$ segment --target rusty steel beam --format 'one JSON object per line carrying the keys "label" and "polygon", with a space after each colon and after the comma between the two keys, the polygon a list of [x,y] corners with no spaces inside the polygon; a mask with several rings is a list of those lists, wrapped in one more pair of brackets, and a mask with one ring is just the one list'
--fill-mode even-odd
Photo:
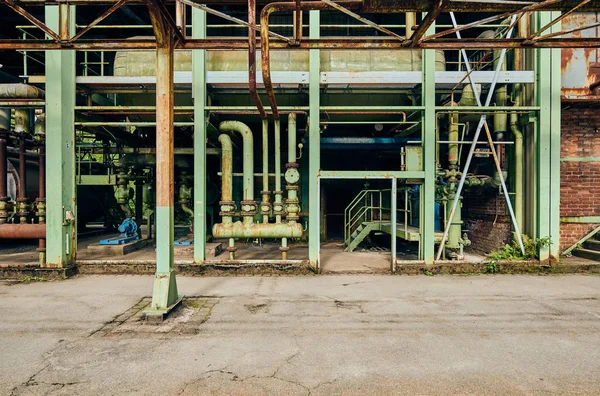
{"label": "rusty steel beam", "polygon": [[[373,28],[399,40],[406,40],[406,37],[397,34],[393,32],[388,29],[381,26],[351,11],[339,4],[333,1],[329,0],[320,0],[329,5],[333,8]],[[297,8],[300,8],[300,3],[301,2],[297,1]],[[450,0],[443,0],[448,1]]]}
{"label": "rusty steel beam", "polygon": [[[261,54],[263,81],[264,86],[270,101],[272,114],[275,120],[279,120],[279,113],[276,101],[271,78],[270,61],[269,26],[269,16],[273,13],[278,12],[303,10],[325,10],[332,9],[331,5],[321,1],[315,1],[313,2],[289,2],[271,3],[264,7],[261,13],[260,21],[261,37]],[[349,1],[342,4],[347,8],[355,7],[356,8],[360,7],[361,1]],[[301,46],[302,42],[297,45]]]}
{"label": "rusty steel beam", "polygon": [[130,0],[119,0],[119,1],[106,10],[102,13],[93,21],[84,28],[74,35],[69,41],[73,42],[82,36],[90,30],[95,26],[117,10],[127,3]]}
{"label": "rusty steel beam", "polygon": [[[210,8],[205,6],[206,5],[196,3],[192,1],[186,0],[178,0],[182,3],[199,9],[216,16],[220,17],[224,19],[238,24],[247,27],[256,31],[258,31],[261,29],[254,23],[249,23],[237,18],[216,10]],[[273,32],[269,31],[269,35],[278,39],[292,43],[290,42],[294,41],[286,37]]]}
{"label": "rusty steel beam", "polygon": [[0,239],[46,239],[46,224],[0,224]]}
{"label": "rusty steel beam", "polygon": [[53,30],[49,28],[42,22],[29,13],[28,11],[24,9],[15,2],[11,0],[2,0],[6,5],[6,6],[10,8],[17,13],[42,30],[49,36],[55,40],[60,41],[61,39],[58,34],[53,31]]}
{"label": "rusty steel beam", "polygon": [[431,40],[468,29],[473,27],[482,25],[512,16],[513,14],[522,13],[533,11],[539,11],[546,6],[552,5],[561,2],[561,0],[546,0],[546,1],[527,6],[517,10],[513,11],[509,11],[499,15],[496,15],[466,24],[458,27],[440,32],[424,37],[422,41],[427,41]]}
{"label": "rusty steel beam", "polygon": [[[488,39],[464,38],[460,40],[453,38],[443,38],[427,41],[423,41],[415,48],[428,49],[442,49],[446,50],[459,49],[544,48],[595,48],[600,47],[600,38],[594,37],[580,37],[558,38],[542,36],[539,41],[533,41],[530,45],[525,38],[503,39]],[[71,43],[58,43],[51,40],[0,40],[0,50],[60,50],[64,49],[83,50],[156,50],[156,41],[152,39],[122,40],[112,40],[81,40]],[[383,38],[346,37],[341,38],[304,39],[297,45],[289,45],[285,42],[278,41],[269,43],[271,49],[306,50],[311,49],[333,50],[354,49],[401,49],[406,48],[399,40]],[[209,50],[249,50],[248,38],[223,39],[219,38],[209,38],[207,39],[189,39],[184,43],[177,43],[176,50],[204,49]],[[578,31],[599,26],[600,24],[593,24],[589,26],[573,29]],[[561,33],[566,34],[573,31]]]}
{"label": "rusty steel beam", "polygon": [[417,47],[421,42],[423,37],[429,28],[435,21],[435,19],[439,16],[443,9],[451,0],[437,0],[431,7],[425,17],[419,25],[413,34],[409,39],[405,40],[404,44],[413,48]]}
{"label": "rusty steel beam", "polygon": [[[443,8],[441,12],[503,12],[512,11],[516,12],[524,5],[542,3],[540,0],[523,1],[515,0],[510,1],[488,0],[452,0]],[[420,0],[361,0],[361,11],[367,13],[421,12],[427,12],[437,0],[430,0],[426,1]],[[16,3],[34,6],[56,5],[60,3],[81,6],[113,5],[117,0],[12,0]],[[582,0],[562,0],[557,3],[544,6],[541,10],[548,11],[559,11],[566,12],[577,5]],[[213,6],[218,5],[238,5],[243,6],[247,5],[247,0],[194,0],[201,4]],[[600,11],[600,1],[594,0],[582,7],[580,11]],[[276,2],[276,0],[258,0],[256,4],[265,5]],[[130,0],[131,4],[145,4],[145,0]],[[177,0],[166,0],[166,4],[173,4]]]}
{"label": "rusty steel beam", "polygon": [[[543,40],[547,40],[556,37],[581,31],[600,26],[600,23],[596,23],[589,25],[580,27],[565,31],[561,31],[541,36],[535,37],[534,39],[526,41],[526,44],[530,42],[536,43],[536,44]],[[589,40],[591,38],[585,38]]]}
{"label": "rusty steel beam", "polygon": [[527,38],[529,39],[527,40],[532,40],[541,35],[541,33],[542,33],[562,20],[591,1],[592,0],[584,0],[576,6],[566,12],[561,14],[558,18],[557,17]]}

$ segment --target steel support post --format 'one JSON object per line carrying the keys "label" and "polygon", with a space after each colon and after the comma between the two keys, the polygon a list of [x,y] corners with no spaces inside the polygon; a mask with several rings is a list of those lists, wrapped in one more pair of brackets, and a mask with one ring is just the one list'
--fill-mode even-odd
{"label": "steel support post", "polygon": [[[207,178],[206,163],[206,70],[206,50],[192,50],[193,75],[194,125],[194,263],[202,263],[206,258],[206,238],[207,234],[206,221],[206,182]],[[192,32],[193,38],[206,38],[206,12],[196,8],[192,8]]]}
{"label": "steel support post", "polygon": [[[319,219],[320,209],[319,181],[320,159],[320,57],[320,50],[311,49],[309,52],[309,151],[308,155],[309,167],[309,176],[308,181],[309,187],[309,260],[312,266],[318,271],[320,267],[319,259],[320,253],[320,223]],[[311,40],[320,38],[320,11],[309,11],[309,28]]]}
{"label": "steel support post", "polygon": [[[47,209],[46,224],[47,252],[46,267],[65,267],[71,265],[76,257],[77,242],[76,217],[77,213],[76,196],[75,171],[74,114],[76,89],[75,85],[76,71],[74,50],[63,50],[59,51],[47,51],[45,56],[46,94],[46,150]],[[60,31],[61,37],[67,39],[75,31],[74,8],[65,4],[58,6],[45,6],[45,16],[47,25],[54,31]]]}
{"label": "steel support post", "polygon": [[[436,176],[435,147],[436,143],[435,136],[435,52],[434,50],[422,50],[422,71],[423,75],[422,82],[422,104],[424,108],[422,119],[423,123],[422,134],[422,143],[424,171],[424,179],[421,190],[421,210],[422,216],[420,224],[421,232],[421,237],[422,257],[427,265],[432,265],[434,261],[434,250],[435,232],[434,228],[435,206],[435,182]],[[426,34],[432,34],[435,30],[435,24],[432,24]]]}
{"label": "steel support post", "polygon": [[[538,49],[536,71],[536,83],[537,103],[540,107],[539,119],[537,124],[536,139],[536,166],[537,172],[536,183],[537,221],[536,234],[538,238],[550,238],[552,242],[551,246],[542,247],[539,252],[539,257],[541,261],[551,260],[556,262],[559,258],[559,236],[560,216],[559,210],[560,198],[560,127],[561,53],[560,49],[545,49]],[[537,28],[544,26],[552,21],[560,13],[546,12],[538,12],[536,16]],[[561,27],[559,22],[550,28],[550,33],[560,31]]]}
{"label": "steel support post", "polygon": [[174,79],[174,30],[162,23],[162,37],[157,41],[156,60],[156,272],[151,306],[145,311],[146,315],[163,317],[171,311],[181,300],[178,294],[176,279],[174,269],[174,110],[174,93],[173,89]]}

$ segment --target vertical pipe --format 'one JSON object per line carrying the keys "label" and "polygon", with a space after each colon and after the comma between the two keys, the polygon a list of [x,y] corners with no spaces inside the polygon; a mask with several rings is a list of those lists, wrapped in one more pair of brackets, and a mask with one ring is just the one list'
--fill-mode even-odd
{"label": "vertical pipe", "polygon": [[[519,126],[517,113],[511,113],[510,120],[510,127],[515,140],[514,151],[515,155],[514,156],[515,164],[514,168],[515,184],[515,216],[519,229],[523,230],[523,206],[524,202],[523,189],[523,134]],[[520,84],[515,84],[513,89],[514,101],[513,103],[515,107],[520,106],[521,86]]]}
{"label": "vertical pipe", "polygon": [[408,40],[412,35],[413,33],[413,28],[416,24],[416,12],[406,12],[405,15],[406,19],[405,26],[405,35]]}
{"label": "vertical pipe", "polygon": [[274,121],[275,132],[274,136],[275,156],[274,160],[275,162],[275,189],[274,212],[276,219],[276,223],[281,223],[283,207],[282,204],[282,196],[283,192],[281,188],[281,149],[282,151],[281,142],[281,123],[279,118]]}
{"label": "vertical pipe", "polygon": [[[222,147],[222,177],[221,200],[229,203],[233,202],[233,192],[232,194],[233,186],[233,159],[232,144],[230,136],[226,134],[221,134],[218,139]],[[231,222],[231,218],[224,218],[223,221],[226,222]]]}
{"label": "vertical pipe", "polygon": [[[194,241],[194,263],[202,263],[206,257],[206,238],[207,234],[206,203],[207,176],[206,163],[206,151],[207,117],[205,109],[207,97],[206,90],[206,50],[192,50],[192,57],[193,75],[192,92],[194,104],[194,138],[193,142],[194,152]],[[201,39],[206,37],[206,12],[193,6],[192,11],[192,37]]]}
{"label": "vertical pipe", "polygon": [[[249,88],[251,96],[258,109],[261,119],[265,120],[267,119],[267,115],[257,90],[256,71],[256,31],[252,28],[248,28],[249,54],[248,62],[249,78]],[[248,22],[251,26],[256,24],[256,0],[248,0]]]}
{"label": "vertical pipe", "polygon": [[18,195],[17,200],[19,209],[18,213],[20,220],[20,224],[26,224],[27,222],[28,213],[27,209],[28,207],[27,203],[26,186],[26,171],[25,148],[25,134],[21,133],[19,137],[19,182]]}
{"label": "vertical pipe", "polygon": [[269,140],[268,133],[268,121],[266,118],[262,120],[262,143],[263,147],[262,158],[262,189],[261,193],[262,197],[261,208],[261,213],[263,216],[263,223],[268,223],[271,210],[270,204],[269,177],[268,148],[269,147],[268,140]]}
{"label": "vertical pipe", "polygon": [[297,128],[296,123],[297,115],[294,113],[290,113],[288,117],[288,164],[296,163],[296,148],[297,140],[296,142]]}
{"label": "vertical pipe", "polygon": [[0,132],[0,224],[5,223],[9,215],[9,200],[7,192],[7,143],[6,136],[4,132]]}
{"label": "vertical pipe", "polygon": [[[39,156],[39,172],[38,187],[39,187],[37,204],[38,210],[38,216],[40,224],[45,224],[45,159],[44,146],[43,143],[40,147]],[[40,266],[44,266],[46,259],[46,239],[39,239],[39,245],[38,249],[39,253]]]}

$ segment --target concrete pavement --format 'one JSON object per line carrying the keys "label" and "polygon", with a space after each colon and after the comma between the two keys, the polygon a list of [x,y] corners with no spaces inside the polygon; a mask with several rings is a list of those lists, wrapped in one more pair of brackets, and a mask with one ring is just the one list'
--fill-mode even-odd
{"label": "concrete pavement", "polygon": [[148,276],[104,276],[79,276],[62,282],[0,283],[0,394],[67,395],[109,394],[164,395],[174,394],[279,395],[437,395],[456,394],[475,395],[600,394],[600,277],[579,275],[557,276],[419,276],[407,277],[370,275],[294,277],[178,278],[180,292],[190,297],[189,304],[172,322],[155,327],[136,320],[136,313],[151,294],[152,278]]}

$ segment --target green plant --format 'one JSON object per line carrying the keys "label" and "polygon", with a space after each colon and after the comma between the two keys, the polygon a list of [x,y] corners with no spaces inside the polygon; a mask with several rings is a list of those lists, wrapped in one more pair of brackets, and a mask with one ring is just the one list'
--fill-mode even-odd
{"label": "green plant", "polygon": [[526,260],[539,259],[539,250],[552,244],[550,237],[540,238],[531,238],[527,235],[523,235],[522,238],[525,254],[524,255],[517,241],[513,234],[513,240],[511,244],[507,244],[491,252],[488,256],[490,260],[486,268],[485,272],[495,274],[501,271],[500,265],[497,263],[500,261]]}
{"label": "green plant", "polygon": [[43,282],[48,281],[44,278],[35,276],[27,276],[23,278],[23,281],[28,282]]}

